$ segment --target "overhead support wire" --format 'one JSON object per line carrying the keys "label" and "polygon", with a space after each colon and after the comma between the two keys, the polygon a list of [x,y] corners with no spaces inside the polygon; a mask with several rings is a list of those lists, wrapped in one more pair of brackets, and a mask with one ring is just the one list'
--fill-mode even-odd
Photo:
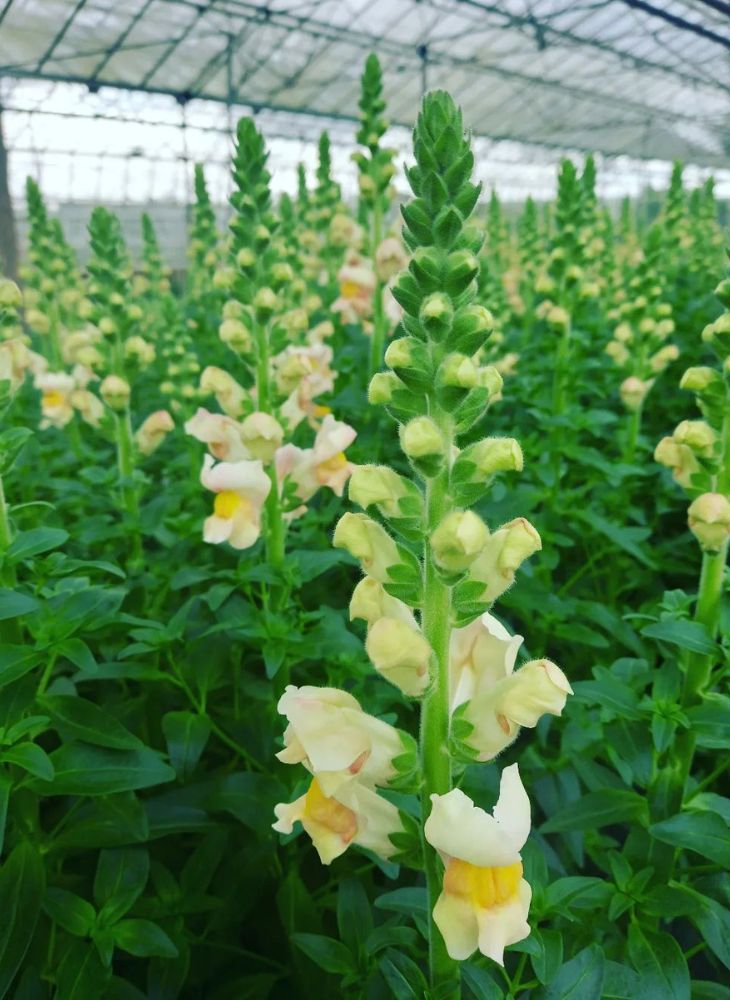
{"label": "overhead support wire", "polygon": [[6,0],[5,4],[0,11],[0,24],[1,26],[10,10],[13,4],[14,0]]}

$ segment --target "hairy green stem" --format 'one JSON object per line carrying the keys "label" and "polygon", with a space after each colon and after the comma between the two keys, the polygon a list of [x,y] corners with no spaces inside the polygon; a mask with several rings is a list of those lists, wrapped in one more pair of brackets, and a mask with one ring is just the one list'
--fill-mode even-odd
{"label": "hairy green stem", "polygon": [[642,421],[642,406],[630,412],[628,421],[626,438],[623,457],[624,462],[628,464],[632,463],[636,453],[636,449]]}
{"label": "hairy green stem", "polygon": [[139,499],[136,485],[133,478],[135,469],[134,446],[129,408],[121,412],[115,412],[115,421],[118,465],[121,487],[122,502],[130,525],[131,553],[128,564],[129,571],[138,572],[142,567],[143,561],[140,522]]}
{"label": "hairy green stem", "polygon": [[[383,361],[383,353],[385,334],[385,318],[383,306],[383,284],[376,275],[373,308],[373,331],[371,341],[370,372],[371,376],[381,370]],[[371,253],[374,267],[377,250],[382,240],[382,206],[378,197],[375,203],[372,215],[372,238]]]}
{"label": "hairy green stem", "polygon": [[[430,547],[426,541],[424,559],[424,591],[422,615],[422,630],[432,649],[433,682],[422,704],[420,741],[423,779],[422,794],[422,818],[424,826],[431,810],[431,794],[447,794],[451,787],[451,766],[448,748],[449,728],[449,652],[451,605],[451,591],[441,578],[431,556]],[[433,920],[433,910],[441,891],[443,875],[440,857],[423,837],[423,847],[429,902],[429,955],[432,987],[436,989],[447,984],[456,984],[454,994],[438,993],[445,1000],[459,997],[458,981],[459,977],[458,966],[448,955],[443,939]],[[448,472],[444,471],[427,484],[428,535],[439,524],[447,510]]]}

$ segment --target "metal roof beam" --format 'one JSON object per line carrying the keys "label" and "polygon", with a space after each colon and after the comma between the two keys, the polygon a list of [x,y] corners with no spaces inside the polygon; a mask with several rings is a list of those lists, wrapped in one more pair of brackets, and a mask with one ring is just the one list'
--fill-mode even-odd
{"label": "metal roof beam", "polygon": [[56,49],[67,33],[76,17],[87,3],[87,0],[77,0],[76,6],[70,15],[66,19],[48,47],[36,65],[37,72],[40,73],[53,54]]}
{"label": "metal roof beam", "polygon": [[625,4],[633,9],[639,10],[652,16],[662,19],[676,27],[689,31],[716,43],[730,50],[730,35],[722,36],[700,24],[689,21],[682,17],[671,13],[643,0],[622,0]]}

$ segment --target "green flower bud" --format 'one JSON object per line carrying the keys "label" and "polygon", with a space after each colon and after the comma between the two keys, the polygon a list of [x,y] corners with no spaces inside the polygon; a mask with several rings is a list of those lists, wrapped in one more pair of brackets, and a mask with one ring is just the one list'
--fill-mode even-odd
{"label": "green flower bud", "polygon": [[448,295],[438,292],[429,296],[422,302],[419,313],[419,320],[426,330],[438,336],[450,330],[453,318],[453,307]]}
{"label": "green flower bud", "polygon": [[440,568],[452,573],[460,573],[467,569],[484,547],[489,537],[489,530],[482,520],[472,511],[453,511],[444,518],[432,534],[430,540],[431,548],[434,560]]}
{"label": "green flower bud", "polygon": [[486,366],[478,369],[478,383],[482,388],[486,388],[488,392],[490,400],[497,398],[500,394],[503,386],[503,379],[496,366]]}
{"label": "green flower bud", "polygon": [[264,320],[268,318],[275,312],[279,305],[277,296],[271,288],[265,287],[258,290],[254,297],[253,304],[260,319]]}
{"label": "green flower bud", "polygon": [[125,409],[128,404],[131,392],[129,384],[125,379],[115,375],[109,375],[102,382],[99,390],[102,398],[112,410],[121,411]]}
{"label": "green flower bud", "polygon": [[679,384],[680,388],[698,393],[704,392],[708,389],[721,384],[722,378],[716,370],[708,366],[697,366],[688,368],[683,375]]}
{"label": "green flower bud", "polygon": [[730,276],[722,279],[715,289],[715,295],[726,308],[730,309]]}
{"label": "green flower bud", "polygon": [[469,355],[473,354],[485,344],[494,329],[495,321],[490,311],[479,305],[471,305],[463,309],[458,310],[454,318],[451,331],[447,339],[447,343],[450,349]]}
{"label": "green flower bud", "polygon": [[9,279],[0,279],[0,308],[15,309],[19,308],[22,303],[22,294],[17,284]]}
{"label": "green flower bud", "polygon": [[479,370],[470,357],[457,353],[451,353],[444,359],[438,373],[440,383],[445,386],[467,389],[474,388],[479,382]]}
{"label": "green flower bud", "polygon": [[717,439],[715,431],[704,420],[685,420],[678,425],[674,432],[673,437],[676,442],[687,446],[697,455],[708,458],[713,455]]}
{"label": "green flower bud", "polygon": [[401,561],[394,541],[384,528],[364,514],[360,514],[348,512],[341,517],[335,529],[333,540],[334,547],[344,549],[360,562],[365,573],[384,584],[390,580],[389,569]]}
{"label": "green flower bud", "polygon": [[716,552],[721,550],[730,536],[730,503],[724,495],[717,493],[705,493],[695,499],[688,509],[688,526],[705,552]]}
{"label": "green flower bud", "polygon": [[480,477],[487,478],[501,471],[523,471],[523,454],[519,443],[513,438],[490,437],[477,442],[463,450],[456,459],[454,466],[454,472],[465,467],[466,463],[472,463],[476,468],[476,474]]}
{"label": "green flower bud", "polygon": [[476,256],[469,250],[458,250],[449,254],[446,263],[446,271],[444,286],[449,295],[458,295],[465,291],[479,273],[479,262]]}
{"label": "green flower bud", "polygon": [[380,372],[373,375],[368,388],[368,402],[374,405],[386,405],[391,402],[394,391],[399,388],[403,388],[403,384],[399,378],[392,372]]}
{"label": "green flower bud", "polygon": [[370,505],[375,505],[386,517],[399,517],[399,501],[412,493],[412,485],[387,466],[369,465],[356,466],[350,478],[349,485],[349,499],[366,510]]}
{"label": "green flower bud", "polygon": [[432,418],[425,416],[415,418],[407,424],[400,427],[400,440],[403,451],[410,458],[416,459],[426,457],[445,455],[447,444],[445,437],[439,427]]}

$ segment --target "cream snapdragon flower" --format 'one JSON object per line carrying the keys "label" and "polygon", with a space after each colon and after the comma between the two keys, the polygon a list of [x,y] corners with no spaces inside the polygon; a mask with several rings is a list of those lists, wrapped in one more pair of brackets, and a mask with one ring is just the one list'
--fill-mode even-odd
{"label": "cream snapdragon flower", "polygon": [[260,535],[261,519],[261,510],[271,488],[271,481],[265,472],[261,460],[214,463],[214,458],[206,453],[200,478],[202,485],[216,494],[213,514],[205,519],[203,537],[206,542],[216,544],[227,541],[233,548],[244,549],[253,545]]}
{"label": "cream snapdragon flower", "polygon": [[276,831],[287,834],[291,833],[295,822],[300,821],[312,841],[323,864],[329,864],[344,853],[352,843],[372,851],[385,860],[394,854],[396,849],[389,838],[391,834],[403,832],[397,808],[368,786],[356,781],[343,784],[333,796],[326,796],[316,776],[306,793],[292,803],[280,803],[275,808],[276,822],[272,825]]}
{"label": "cream snapdragon flower", "polygon": [[345,485],[354,467],[345,457],[345,450],[356,438],[356,430],[328,414],[318,431],[312,448],[303,449],[291,444],[279,448],[276,454],[277,475],[281,483],[288,477],[295,483],[297,496],[305,503],[322,487],[328,487],[338,496],[342,496]]}
{"label": "cream snapdragon flower", "polygon": [[503,966],[505,947],[526,938],[531,933],[527,919],[531,897],[531,888],[524,878],[520,852],[528,837],[530,828],[530,808],[528,798],[520,778],[517,763],[502,771],[499,798],[491,815],[478,807],[460,789],[453,789],[445,795],[431,795],[432,808],[424,829],[426,841],[438,851],[445,866],[443,889],[434,908],[433,916],[451,958],[458,961],[468,959],[476,950]]}
{"label": "cream snapdragon flower", "polygon": [[397,730],[381,720],[363,711],[357,699],[345,691],[335,688],[309,686],[297,687],[289,685],[280,699],[277,708],[278,712],[286,717],[289,724],[284,734],[285,748],[275,755],[281,762],[289,764],[302,763],[316,778],[324,795],[333,795],[346,783],[356,780],[371,787],[386,785],[396,772],[392,759],[404,752],[404,748]]}
{"label": "cream snapdragon flower", "polygon": [[44,372],[36,375],[34,382],[36,387],[41,391],[41,410],[42,416],[40,427],[45,428],[51,426],[62,428],[68,424],[73,417],[74,409],[71,400],[72,394],[76,388],[76,382],[72,375],[65,373]]}
{"label": "cream snapdragon flower", "polygon": [[233,462],[249,459],[251,456],[243,441],[241,424],[229,416],[223,414],[211,413],[207,409],[200,407],[193,416],[184,425],[185,432],[199,441],[206,444],[211,455],[220,461]]}

